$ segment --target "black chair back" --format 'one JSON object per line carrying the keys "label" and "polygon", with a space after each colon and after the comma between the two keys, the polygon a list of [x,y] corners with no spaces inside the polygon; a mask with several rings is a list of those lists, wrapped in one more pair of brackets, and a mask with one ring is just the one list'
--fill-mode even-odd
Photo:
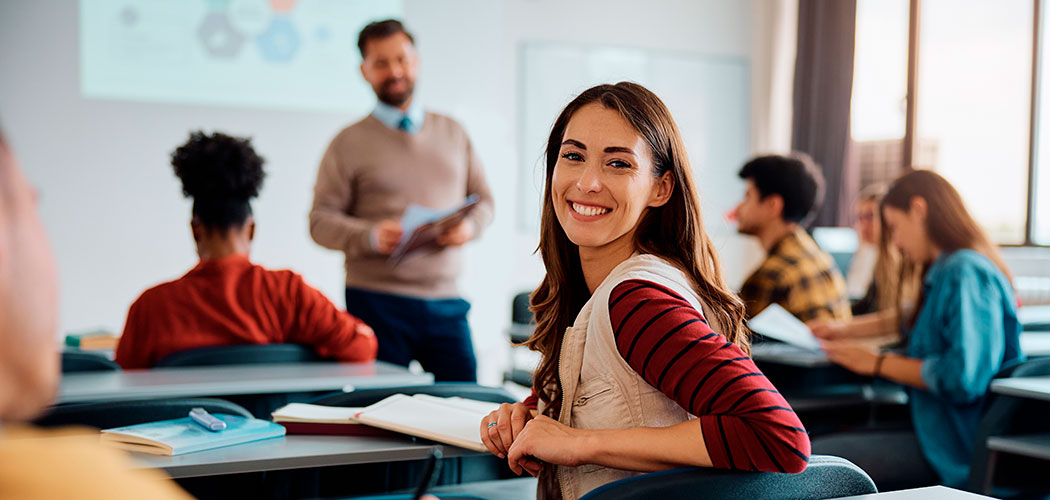
{"label": "black chair back", "polygon": [[61,373],[91,372],[98,371],[114,371],[122,369],[118,364],[102,355],[94,353],[73,351],[63,351],[61,355]]}
{"label": "black chair back", "polygon": [[[979,426],[971,459],[971,469],[967,487],[970,491],[981,492],[986,489],[986,481],[990,480],[989,461],[990,454],[987,445],[988,437],[1041,432],[1050,432],[1050,403],[1033,399],[993,394]],[[1003,482],[1007,484],[1030,486],[1028,479],[1037,478],[1036,482],[1041,484],[1046,481],[1040,473],[1032,474],[1035,462],[1021,457],[1004,456],[996,469],[1007,474]],[[1028,360],[1001,372],[996,378],[1050,376],[1050,357],[1041,357]]]}
{"label": "black chair back", "polygon": [[214,346],[181,351],[170,354],[161,359],[154,367],[212,366],[217,365],[300,363],[323,361],[317,353],[311,348],[293,344],[251,344],[249,345]]}
{"label": "black chair back", "polygon": [[177,418],[186,417],[191,409],[199,407],[213,414],[225,414],[246,417],[252,416],[247,410],[236,404],[224,400],[211,398],[184,398],[186,399],[117,401],[63,405],[52,408],[48,413],[36,420],[35,424],[45,427],[53,427],[71,425],[80,425],[104,429]]}
{"label": "black chair back", "polygon": [[361,407],[368,406],[395,394],[405,394],[409,395],[424,394],[441,397],[457,397],[497,403],[513,403],[519,400],[503,388],[483,386],[471,383],[439,383],[431,385],[410,386],[356,390],[352,392],[335,394],[322,397],[311,402],[318,405],[348,407]]}
{"label": "black chair back", "polygon": [[680,468],[645,474],[613,482],[600,487],[583,496],[580,500],[621,500],[643,498],[654,498],[662,500],[694,500],[698,498],[744,498],[754,500],[816,500],[877,493],[876,486],[865,472],[847,460],[835,456],[812,455],[805,471],[798,474],[789,474],[766,472],[747,472],[695,467]]}
{"label": "black chair back", "polygon": [[530,324],[534,322],[534,314],[529,310],[530,304],[530,296],[531,292],[523,292],[516,294],[512,302],[512,322],[519,324]]}

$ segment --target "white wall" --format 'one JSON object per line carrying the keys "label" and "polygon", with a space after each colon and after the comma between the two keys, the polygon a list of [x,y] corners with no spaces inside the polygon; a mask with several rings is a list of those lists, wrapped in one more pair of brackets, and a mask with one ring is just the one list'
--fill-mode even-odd
{"label": "white wall", "polygon": [[[341,306],[343,275],[340,255],[317,247],[307,236],[307,218],[316,166],[327,142],[343,126],[359,118],[337,114],[255,110],[90,100],[80,98],[77,47],[77,1],[0,1],[0,119],[32,182],[40,189],[42,213],[57,254],[62,282],[62,331],[98,327],[120,330],[128,306],[147,286],[178,277],[196,263],[188,226],[189,208],[167,163],[169,152],[197,127],[253,137],[256,148],[267,160],[268,177],[254,211],[259,225],[252,258],[265,266],[295,269]],[[506,0],[405,0],[405,22],[416,34],[423,61],[418,93],[428,107],[452,115],[466,126],[483,161],[497,202],[495,221],[480,241],[468,246],[461,290],[474,306],[470,317],[483,381],[495,383],[507,351],[501,332],[509,320],[509,301],[515,292],[533,287],[542,276],[534,235],[518,233],[515,215],[518,176],[517,47],[521,41],[547,40],[677,50],[745,57],[762,66],[770,64],[769,48],[755,49],[757,19],[768,19],[767,0],[636,1],[630,0]],[[753,100],[752,122],[764,123],[768,98]],[[740,255],[741,239],[726,237],[722,247],[733,256]],[[737,282],[747,267],[738,257],[728,275]],[[740,184],[726,180],[726,185],[706,186],[707,190],[740,190]],[[779,141],[763,136],[763,150]],[[737,170],[737,164],[710,167]]]}

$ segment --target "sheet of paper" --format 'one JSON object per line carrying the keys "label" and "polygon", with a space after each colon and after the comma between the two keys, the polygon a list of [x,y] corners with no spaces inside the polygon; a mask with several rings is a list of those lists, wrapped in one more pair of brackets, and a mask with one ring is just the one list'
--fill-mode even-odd
{"label": "sheet of paper", "polygon": [[477,199],[477,195],[473,195],[465,198],[464,202],[454,207],[443,209],[435,209],[415,204],[410,204],[406,209],[402,216],[400,222],[402,230],[402,235],[400,243],[405,243],[416,229],[424,224],[439,220],[455,212],[467,204]]}
{"label": "sheet of paper", "polygon": [[406,255],[429,247],[436,249],[435,242],[442,234],[461,222],[477,205],[479,198],[477,194],[466,197],[463,203],[457,207],[440,211],[416,205],[412,205],[408,207],[402,217],[401,223],[403,234],[398,246],[391,254],[388,261],[391,265],[396,266]]}
{"label": "sheet of paper", "polygon": [[800,347],[816,350],[820,350],[820,343],[805,324],[776,303],[770,305],[760,313],[749,320],[748,325],[750,329],[767,337]]}

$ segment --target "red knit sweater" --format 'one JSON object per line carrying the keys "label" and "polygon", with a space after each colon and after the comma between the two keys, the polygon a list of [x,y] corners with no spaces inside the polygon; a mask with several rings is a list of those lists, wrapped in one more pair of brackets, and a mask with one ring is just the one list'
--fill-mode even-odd
{"label": "red knit sweater", "polygon": [[246,255],[234,255],[226,258],[204,260],[180,279],[159,285],[146,291],[132,304],[116,353],[116,362],[126,369],[151,367],[162,358],[173,352],[202,347],[247,344],[293,343],[313,347],[321,357],[347,361],[369,361],[375,358],[377,347],[376,337],[361,320],[338,308],[321,293],[304,282],[301,276],[290,271],[271,271],[251,263]]}

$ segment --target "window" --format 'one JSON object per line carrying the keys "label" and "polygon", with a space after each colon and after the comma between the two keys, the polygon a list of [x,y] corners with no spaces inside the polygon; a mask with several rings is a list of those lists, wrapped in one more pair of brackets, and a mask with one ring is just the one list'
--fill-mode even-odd
{"label": "window", "polygon": [[969,210],[994,240],[1003,244],[1023,244],[1025,240],[1031,100],[1031,76],[1033,16],[1032,0],[923,0],[921,4],[916,110],[917,141],[934,145],[937,151],[930,164],[922,164],[923,159],[915,156],[914,167],[932,169],[947,178],[963,196]]}
{"label": "window", "polygon": [[1033,244],[1050,246],[1050,77],[1047,73],[1047,66],[1050,61],[1046,58],[1050,51],[1050,41],[1046,29],[1050,24],[1050,6],[1041,2],[1039,10],[1040,17],[1038,50],[1039,54],[1037,91],[1038,91],[1036,122],[1034,125],[1037,131],[1036,138],[1035,158],[1031,181],[1032,187],[1030,191],[1033,195],[1031,240]]}
{"label": "window", "polygon": [[[1043,53],[1050,45],[1045,38],[1037,45],[1035,24],[1036,0],[858,0],[852,123],[862,185],[891,180],[900,174],[906,160],[914,168],[929,168],[949,179],[962,195],[970,211],[995,241],[1007,245],[1050,245],[1050,165],[1050,133],[1041,133],[1040,122],[1050,124],[1050,107],[1037,100],[1033,108],[1033,49]],[[1040,68],[1035,80],[1043,96],[1050,97],[1050,87]],[[909,116],[907,88],[914,88]],[[1040,150],[1047,154],[1045,162],[1040,159]],[[909,40],[909,29],[917,36]]]}

